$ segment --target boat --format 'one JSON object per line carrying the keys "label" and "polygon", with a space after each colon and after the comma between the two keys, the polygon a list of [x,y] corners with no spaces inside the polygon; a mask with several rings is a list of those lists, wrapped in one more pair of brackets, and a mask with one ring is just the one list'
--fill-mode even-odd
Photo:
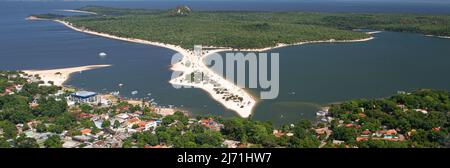
{"label": "boat", "polygon": [[131,94],[134,95],[138,94],[138,91],[132,91]]}
{"label": "boat", "polygon": [[316,115],[319,116],[323,116],[327,115],[327,112],[325,111],[320,111],[316,112]]}
{"label": "boat", "polygon": [[104,52],[103,52],[99,53],[100,58],[101,57],[104,57],[108,55]]}

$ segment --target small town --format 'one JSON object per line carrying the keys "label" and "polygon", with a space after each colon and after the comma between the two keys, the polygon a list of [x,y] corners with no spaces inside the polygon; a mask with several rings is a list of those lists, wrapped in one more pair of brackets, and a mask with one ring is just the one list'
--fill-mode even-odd
{"label": "small town", "polygon": [[[59,147],[68,148],[116,148],[121,147],[127,142],[130,147],[137,146],[135,142],[129,141],[133,134],[145,132],[149,132],[155,135],[155,130],[163,125],[170,127],[172,125],[177,124],[178,120],[174,122],[169,116],[182,116],[186,117],[185,113],[169,108],[152,107],[149,102],[142,100],[137,100],[125,99],[113,94],[99,94],[95,92],[85,91],[77,91],[72,88],[63,88],[61,89],[56,89],[54,93],[47,96],[37,94],[32,96],[33,100],[28,104],[31,110],[39,109],[42,105],[40,99],[46,99],[51,98],[55,101],[60,102],[66,102],[68,112],[75,115],[74,117],[79,123],[76,129],[66,130],[55,121],[55,123],[47,123],[37,119],[33,119],[24,123],[20,123],[15,125],[17,137],[23,135],[27,138],[35,139],[36,143],[42,146],[49,139],[55,137],[59,138],[61,142]],[[10,96],[16,95],[26,89],[23,84],[17,84],[12,80],[17,79],[25,79],[27,84],[36,83],[40,83],[38,87],[53,87],[53,85],[40,82],[38,76],[28,76],[21,73],[7,75],[7,79],[13,79],[7,82],[12,84],[5,88],[4,92],[0,93],[1,97],[9,95]],[[224,126],[218,123],[212,118],[189,118],[187,127],[196,125],[201,126],[212,131],[219,131]],[[139,147],[150,148],[168,148],[173,146],[158,143],[153,145],[146,144]],[[5,137],[5,129],[0,126],[0,136]],[[166,118],[169,123],[164,124]],[[12,138],[7,141],[13,143]]]}
{"label": "small town", "polygon": [[[316,113],[316,121],[303,120],[293,123],[276,126],[269,122],[257,121],[238,117],[224,118],[217,116],[193,116],[188,112],[181,109],[160,107],[142,99],[135,99],[123,98],[115,93],[99,93],[54,85],[50,82],[43,82],[38,75],[29,75],[22,72],[12,71],[1,71],[0,76],[0,141],[1,147],[38,148],[190,148],[194,147],[233,148],[252,148],[256,147],[283,148],[289,147],[298,148],[329,148],[410,147],[440,147],[448,145],[448,107],[449,98],[446,92],[423,90],[411,93],[401,92],[388,99],[354,100],[324,107]],[[425,98],[435,107],[426,104],[416,105]],[[447,97],[441,101],[434,97]]]}

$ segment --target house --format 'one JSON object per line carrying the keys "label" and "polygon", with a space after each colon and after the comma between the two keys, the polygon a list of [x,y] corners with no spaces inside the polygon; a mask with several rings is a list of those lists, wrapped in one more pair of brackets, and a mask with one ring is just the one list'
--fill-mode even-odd
{"label": "house", "polygon": [[104,128],[102,127],[103,121],[104,120],[95,120],[93,121],[95,126],[100,129]]}
{"label": "house", "polygon": [[319,129],[315,129],[315,133],[319,135],[325,134],[327,129],[328,128],[317,128]]}
{"label": "house", "polygon": [[368,140],[370,138],[366,137],[357,137],[356,140],[357,142],[364,141]]}
{"label": "house", "polygon": [[278,130],[273,130],[273,134],[275,137],[279,137],[278,138],[283,136],[284,135],[285,135],[282,131]]}
{"label": "house", "polygon": [[127,124],[128,128],[132,128],[134,126],[132,125],[138,124],[142,121],[138,118],[136,117],[134,118],[133,118],[127,121]]}
{"label": "house", "polygon": [[167,146],[163,145],[154,145],[156,146],[145,145],[144,148],[169,148]]}
{"label": "house", "polygon": [[129,115],[125,113],[122,113],[115,116],[117,117],[115,118],[119,118],[124,120],[129,118],[130,116]]}
{"label": "house", "polygon": [[77,103],[97,103],[97,93],[93,92],[83,91],[79,91],[71,94],[70,93],[69,100]]}
{"label": "house", "polygon": [[428,114],[428,111],[423,109],[415,109],[416,112],[420,112],[424,114]]}
{"label": "house", "polygon": [[81,113],[77,116],[80,118],[90,118],[94,116],[94,114],[82,113]]}
{"label": "house", "polygon": [[210,119],[204,119],[199,121],[201,125],[203,125],[211,129],[218,131],[220,131],[222,125],[217,123],[218,122],[215,122],[213,118],[208,118]]}
{"label": "house", "polygon": [[[380,140],[397,141],[402,141],[405,139],[403,135],[396,133],[398,132],[394,129],[390,129],[388,130],[379,130],[372,134],[372,139],[375,140]],[[360,136],[361,140],[368,140],[363,138],[368,138],[367,135],[371,132],[363,132],[363,135]],[[366,135],[367,134],[364,133],[369,133]],[[410,134],[409,132],[408,134]]]}
{"label": "house", "polygon": [[345,141],[335,140],[333,140],[332,143],[336,145],[339,145],[345,143]]}
{"label": "house", "polygon": [[79,144],[80,146],[80,143],[72,140],[64,140],[64,142],[62,146],[64,148],[74,148],[78,146]]}
{"label": "house", "polygon": [[145,127],[147,123],[148,122],[142,121],[140,121],[137,125],[140,127]]}
{"label": "house", "polygon": [[109,99],[100,98],[99,103],[104,106],[108,107],[112,105],[112,101],[108,100]]}
{"label": "house", "polygon": [[6,88],[5,89],[3,95],[8,95],[6,94],[10,95],[14,94],[15,86],[15,85],[11,86],[10,86]]}
{"label": "house", "polygon": [[74,136],[73,135],[72,140],[82,142],[88,141],[92,139],[92,137],[83,135],[79,136]]}
{"label": "house", "polygon": [[224,140],[223,144],[221,144],[225,147],[230,148],[236,148],[238,147],[240,143],[239,141],[231,140]]}
{"label": "house", "polygon": [[16,84],[15,89],[19,92],[23,89],[23,85],[17,85]]}
{"label": "house", "polygon": [[93,142],[92,146],[94,147],[92,148],[107,148],[108,146],[106,142],[102,140],[97,141]]}
{"label": "house", "polygon": [[372,136],[379,137],[383,136],[383,135],[387,132],[383,130],[380,130],[376,131],[376,132],[372,134]]}
{"label": "house", "polygon": [[149,130],[151,128],[156,128],[157,126],[157,122],[155,121],[149,121],[151,122],[147,122],[144,127],[145,127],[145,130]]}
{"label": "house", "polygon": [[370,135],[371,133],[367,128],[366,130],[362,132],[362,136],[366,137]]}
{"label": "house", "polygon": [[385,134],[388,135],[397,135],[397,131],[394,129],[389,129],[391,130],[387,130]]}
{"label": "house", "polygon": [[91,130],[86,128],[87,129],[84,129],[80,130],[80,131],[82,135],[86,135],[91,133]]}

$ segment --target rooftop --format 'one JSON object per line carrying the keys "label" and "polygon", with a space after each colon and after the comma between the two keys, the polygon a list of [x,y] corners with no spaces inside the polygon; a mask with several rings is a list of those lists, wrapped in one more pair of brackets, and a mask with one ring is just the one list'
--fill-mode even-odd
{"label": "rooftop", "polygon": [[81,97],[85,98],[95,96],[98,94],[94,92],[84,91],[79,91],[71,94],[72,96]]}

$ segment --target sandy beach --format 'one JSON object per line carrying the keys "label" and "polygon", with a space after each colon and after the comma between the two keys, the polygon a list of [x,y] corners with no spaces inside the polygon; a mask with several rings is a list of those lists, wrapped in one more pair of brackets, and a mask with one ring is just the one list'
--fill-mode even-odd
{"label": "sandy beach", "polygon": [[[60,20],[53,20],[62,24],[71,29],[81,32],[102,37],[119,40],[168,48],[175,51],[184,56],[181,61],[173,65],[171,69],[182,73],[183,74],[169,81],[172,84],[184,86],[189,86],[199,88],[207,92],[215,100],[222,104],[226,108],[234,111],[241,117],[246,118],[250,116],[258,100],[242,88],[227,80],[207,67],[202,60],[209,55],[217,52],[228,51],[233,51],[233,49],[220,47],[222,49],[211,50],[207,50],[200,55],[195,55],[194,52],[175,45],[149,41],[140,39],[119,37],[104,33],[97,32],[85,29],[81,29],[74,26],[70,23]],[[373,36],[369,38],[354,40],[333,40],[335,39],[320,41],[315,41],[303,42],[292,44],[278,44],[277,46],[258,49],[241,49],[241,51],[264,51],[288,46],[299,45],[310,43],[341,42],[360,42],[372,40]],[[186,80],[186,74],[189,75],[194,73],[199,73],[203,75],[207,81],[201,81],[201,82],[190,80]],[[189,62],[189,66],[185,63]]]}
{"label": "sandy beach", "polygon": [[97,13],[93,12],[79,10],[65,9],[61,10],[58,11],[68,12],[81,13],[90,14],[97,15]]}
{"label": "sandy beach", "polygon": [[62,86],[66,80],[67,81],[69,79],[71,74],[76,73],[81,73],[84,71],[100,68],[112,66],[110,65],[89,65],[87,66],[73,67],[56,69],[42,70],[23,70],[23,72],[29,75],[38,75],[42,78],[40,79],[46,83],[44,84],[48,84],[49,81],[51,81],[57,86]]}
{"label": "sandy beach", "polygon": [[428,37],[441,38],[446,39],[450,39],[450,36],[443,36],[429,35],[424,35]]}
{"label": "sandy beach", "polygon": [[372,32],[367,32],[367,34],[376,34],[384,32],[382,31],[370,31]]}
{"label": "sandy beach", "polygon": [[[201,55],[196,55],[192,52],[188,52],[188,54],[183,57],[182,61],[179,62],[172,66],[171,70],[182,72],[182,75],[178,77],[171,80],[170,83],[178,85],[195,87],[196,88],[200,88],[208,92],[213,99],[219,102],[223,105],[228,109],[235,111],[240,117],[246,118],[250,116],[257,101],[254,97],[243,89],[232,83],[210,69],[204,64],[203,59],[209,55],[221,51],[225,51],[225,49],[218,50],[213,50],[207,51]],[[195,74],[193,73],[200,74],[203,76],[201,81],[187,80],[191,74]]]}
{"label": "sandy beach", "polygon": [[[278,46],[264,48],[254,49],[237,49],[240,51],[249,51],[260,52],[274,49],[286,47],[290,46],[294,46],[307,44],[320,43],[345,43],[358,42],[362,42],[369,41],[374,39],[374,37],[370,37],[368,38],[352,40],[336,40],[332,39],[330,40],[326,40],[312,41],[302,42],[290,44],[286,44],[280,43],[276,45]],[[233,49],[229,49],[230,52]]]}
{"label": "sandy beach", "polygon": [[30,16],[24,19],[27,20],[34,21],[41,20],[50,20],[48,19],[39,18],[34,16]]}

